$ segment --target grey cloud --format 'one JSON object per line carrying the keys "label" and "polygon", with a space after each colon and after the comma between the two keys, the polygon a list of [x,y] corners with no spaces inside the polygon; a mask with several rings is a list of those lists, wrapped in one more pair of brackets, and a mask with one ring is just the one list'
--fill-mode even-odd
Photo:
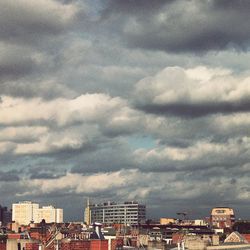
{"label": "grey cloud", "polygon": [[[250,29],[248,24],[249,20],[249,5],[246,0],[235,3],[224,1],[179,1],[175,1],[170,5],[165,5],[160,2],[162,6],[157,11],[153,10],[147,5],[141,5],[142,10],[144,6],[147,10],[147,15],[144,16],[132,11],[133,7],[133,3],[123,5],[129,6],[131,15],[129,19],[125,20],[120,29],[123,29],[123,36],[130,47],[154,50],[162,50],[172,52],[206,52],[210,50],[222,50],[234,47],[238,49],[245,49],[249,47],[250,38],[249,34]],[[121,3],[117,6],[123,6]]]}
{"label": "grey cloud", "polygon": [[231,11],[229,10],[234,10],[236,9],[242,11],[248,11],[250,7],[250,2],[247,0],[241,0],[237,1],[231,0],[213,0],[213,5],[215,9],[218,8],[225,9]]}
{"label": "grey cloud", "polygon": [[26,97],[41,96],[48,99],[56,97],[61,95],[66,96],[72,95],[72,91],[61,85],[56,83],[49,86],[48,82],[52,80],[57,81],[51,76],[51,72],[55,73],[59,66],[58,54],[64,42],[65,37],[63,37],[72,27],[77,18],[78,11],[75,3],[61,3],[55,0],[40,0],[33,2],[25,0],[19,0],[15,1],[11,0],[9,1],[2,1],[0,4],[0,35],[1,39],[0,48],[1,55],[0,64],[0,88],[1,94]]}
{"label": "grey cloud", "polygon": [[107,16],[113,14],[117,14],[117,12],[121,12],[127,15],[136,14],[140,13],[151,12],[155,10],[158,10],[163,6],[176,0],[158,0],[154,1],[148,0],[129,0],[125,1],[121,0],[107,0],[107,5],[104,9],[102,14],[103,14],[105,18]]}
{"label": "grey cloud", "polygon": [[32,60],[28,58],[21,61],[21,63],[17,61],[16,61],[12,63],[0,63],[0,77],[1,81],[5,79],[16,79],[30,73],[34,70],[34,60],[33,62]]}
{"label": "grey cloud", "polygon": [[75,162],[75,166],[71,170],[72,173],[96,173],[105,171],[106,172],[110,172],[122,169],[132,169],[137,167],[133,158],[131,150],[127,144],[114,140],[110,140],[105,143],[99,144],[98,148],[94,151],[84,154],[80,155],[75,159],[70,158]]}
{"label": "grey cloud", "polygon": [[70,23],[74,17],[76,11],[73,5],[64,5],[57,2],[53,0],[31,2],[23,0],[16,1],[7,1],[9,2],[2,1],[0,4],[1,12],[0,25],[1,35],[1,39],[6,39],[14,43],[18,40],[30,44],[31,40],[33,42],[40,39],[45,35],[49,35],[60,34]]}
{"label": "grey cloud", "polygon": [[[48,100],[53,99],[60,97],[72,98],[76,96],[76,92],[75,91],[70,89],[66,86],[62,84],[56,82],[52,80],[48,81],[45,80],[40,82],[34,79],[32,83],[30,80],[26,80],[26,82],[23,78],[22,80],[10,81],[5,81],[4,83],[0,84],[0,90],[2,95],[7,95],[15,97],[21,97],[28,98],[41,97]],[[13,72],[10,72],[11,76],[13,76]]]}
{"label": "grey cloud", "polygon": [[[34,1],[34,6],[52,2],[64,10],[70,5],[84,8],[83,4],[88,4],[88,20],[78,11],[61,12],[44,20],[51,12],[50,4],[45,6],[49,14],[43,15],[39,9],[8,9],[9,17],[0,17],[0,29],[4,25],[9,29],[4,34],[0,31],[2,42],[0,65],[2,69],[0,89],[2,104],[10,109],[1,115],[1,140],[0,149],[7,150],[0,158],[1,172],[3,179],[0,185],[4,202],[10,204],[14,201],[32,199],[43,204],[52,204],[65,209],[66,220],[79,220],[82,216],[84,197],[89,196],[97,201],[113,199],[119,201],[136,199],[148,205],[148,216],[175,216],[180,207],[187,209],[195,209],[196,215],[201,211],[205,217],[213,206],[222,204],[235,205],[245,209],[242,214],[247,215],[249,171],[249,109],[249,95],[247,78],[249,74],[245,71],[245,76],[239,71],[248,69],[249,54],[235,50],[200,55],[180,53],[224,49],[231,46],[247,46],[248,32],[246,13],[249,9],[246,2],[240,1],[237,7],[233,1],[188,1],[112,0],[108,1],[90,0],[86,1],[76,0]],[[155,81],[140,87],[138,81],[150,75],[156,76],[160,69],[169,66],[194,67],[198,64],[233,68],[237,74],[226,72],[225,85],[218,81],[212,87],[210,93],[206,87],[204,92],[193,95],[197,88],[196,79],[186,82],[183,77],[171,79],[163,78],[158,92]],[[46,127],[47,131],[35,136],[33,125]],[[127,137],[141,138],[146,135],[152,142],[141,141],[137,143]],[[158,98],[161,94],[170,92],[181,94],[175,99],[170,96]],[[223,72],[215,70],[212,79],[224,78]],[[211,150],[207,153],[197,146],[205,142]],[[190,91],[182,96],[180,90],[189,85]],[[70,15],[68,20],[57,18],[61,14]],[[195,76],[206,76],[207,72],[195,72]],[[14,130],[5,131],[10,128],[20,128],[21,135]],[[21,150],[19,155],[14,154],[17,144]],[[94,94],[95,99],[86,98],[88,92]],[[122,171],[122,178],[116,182],[120,175],[113,174]],[[204,81],[204,86],[209,87],[210,80]],[[10,169],[19,169],[20,171],[8,173]],[[237,99],[226,100],[231,95]],[[196,98],[188,100],[188,94]],[[163,149],[172,152],[166,155]],[[18,0],[18,3],[32,1]],[[227,91],[221,92],[219,86]],[[85,183],[91,180],[89,187]],[[242,17],[237,16],[242,10]],[[92,190],[98,184],[99,188]],[[26,63],[27,68],[21,66]]]}
{"label": "grey cloud", "polygon": [[222,102],[213,104],[211,103],[207,103],[205,102],[201,104],[179,104],[157,105],[136,105],[136,107],[147,112],[156,114],[161,115],[170,115],[188,117],[193,118],[191,117],[196,117],[213,114],[220,113],[226,113],[249,112],[250,110],[250,100],[246,99],[239,103]]}
{"label": "grey cloud", "polygon": [[159,119],[157,115],[154,115],[150,120],[155,120],[155,124],[153,123],[147,125],[146,130],[150,134],[156,139],[159,147],[166,145],[172,146],[178,148],[184,148],[194,144],[197,141],[206,139],[214,143],[226,143],[229,138],[244,138],[245,136],[249,136],[249,128],[248,113],[239,113],[235,114],[234,113],[225,115],[221,114],[217,114],[209,116],[205,116],[197,117],[194,119],[172,116],[171,117],[168,115]]}
{"label": "grey cloud", "polygon": [[17,171],[5,171],[7,172],[0,171],[0,181],[3,182],[15,182],[20,180],[19,174],[21,173]]}
{"label": "grey cloud", "polygon": [[30,175],[30,179],[56,179],[62,176],[65,176],[60,174],[58,175],[59,174],[54,174],[42,172],[38,173],[34,173]]}

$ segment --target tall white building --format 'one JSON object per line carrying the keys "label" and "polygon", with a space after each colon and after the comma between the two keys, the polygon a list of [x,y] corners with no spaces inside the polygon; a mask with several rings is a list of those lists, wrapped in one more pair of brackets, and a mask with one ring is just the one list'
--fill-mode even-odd
{"label": "tall white building", "polygon": [[39,204],[38,203],[34,203],[30,201],[23,201],[25,202],[21,202],[12,204],[12,221],[14,221],[20,224],[21,225],[27,225],[32,221],[36,223],[40,223],[43,219],[48,223],[54,223],[52,222],[58,223],[62,223],[63,221],[63,209],[52,207],[54,206],[44,206],[41,208],[39,208]]}
{"label": "tall white building", "polygon": [[45,223],[54,223],[52,222],[58,223],[62,223],[63,221],[63,209],[57,208],[54,207],[50,205],[51,206],[44,206],[41,208],[37,209],[35,216],[34,222],[36,223],[40,223],[43,219],[47,222]]}
{"label": "tall white building", "polygon": [[63,209],[59,208],[57,208],[56,211],[56,223],[63,223]]}
{"label": "tall white building", "polygon": [[20,224],[21,225],[28,225],[32,220],[33,222],[35,218],[34,217],[39,207],[39,205],[38,203],[34,203],[30,201],[25,201],[21,202],[12,204],[12,221],[14,221]]}

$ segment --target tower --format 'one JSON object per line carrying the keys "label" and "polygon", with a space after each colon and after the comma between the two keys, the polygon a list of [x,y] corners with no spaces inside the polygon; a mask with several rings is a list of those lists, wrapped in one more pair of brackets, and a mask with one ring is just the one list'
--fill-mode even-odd
{"label": "tower", "polygon": [[92,224],[91,223],[91,214],[90,205],[90,201],[88,197],[87,202],[87,206],[85,207],[84,216],[84,222],[88,225]]}

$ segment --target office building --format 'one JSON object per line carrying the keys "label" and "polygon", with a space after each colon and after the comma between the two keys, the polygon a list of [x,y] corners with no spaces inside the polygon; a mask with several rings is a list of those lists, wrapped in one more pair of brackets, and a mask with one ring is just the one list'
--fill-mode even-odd
{"label": "office building", "polygon": [[14,221],[21,225],[28,225],[31,221],[34,222],[36,212],[39,207],[39,205],[38,203],[34,203],[30,201],[25,201],[21,202],[12,204],[12,221]]}
{"label": "office building", "polygon": [[220,228],[231,228],[233,225],[235,221],[234,209],[227,207],[216,207],[212,209],[211,214],[211,223],[213,227]]}
{"label": "office building", "polygon": [[141,223],[144,223],[146,219],[146,206],[138,203],[139,202],[130,201],[132,202],[118,203],[108,202],[100,204],[90,204],[89,202],[85,210],[85,221],[88,225],[92,223],[97,222],[105,224],[112,224],[116,223],[128,225],[137,225]]}

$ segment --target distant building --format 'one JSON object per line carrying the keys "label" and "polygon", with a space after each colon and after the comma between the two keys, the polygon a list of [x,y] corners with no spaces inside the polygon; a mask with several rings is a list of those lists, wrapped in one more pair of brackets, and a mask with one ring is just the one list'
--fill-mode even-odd
{"label": "distant building", "polygon": [[204,220],[200,219],[195,219],[193,224],[199,226],[205,226],[209,224]]}
{"label": "distant building", "polygon": [[12,204],[12,221],[14,221],[20,224],[21,225],[27,225],[32,221],[34,221],[36,212],[39,207],[39,205],[38,203],[34,203],[30,201],[25,201],[21,202]]}
{"label": "distant building", "polygon": [[87,201],[87,205],[84,212],[84,222],[88,225],[92,224],[91,223],[91,214],[90,207],[90,203],[89,198]]}
{"label": "distant building", "polygon": [[34,222],[36,223],[40,223],[43,219],[47,222],[45,223],[54,223],[52,222],[58,223],[62,223],[63,221],[63,209],[57,208],[54,207],[50,205],[51,206],[43,206],[42,208],[38,208],[36,212],[34,218]]}
{"label": "distant building", "polygon": [[138,203],[139,202],[130,201],[132,202],[118,203],[108,202],[100,204],[90,204],[88,203],[86,208],[85,209],[85,222],[89,224],[96,222],[102,223],[105,224],[114,224],[114,223],[130,225],[137,225],[141,223],[144,223],[146,219],[146,206]]}
{"label": "distant building", "polygon": [[176,219],[172,218],[160,218],[160,224],[163,225],[172,224],[176,222]]}
{"label": "distant building", "polygon": [[11,222],[12,218],[12,212],[10,210],[9,211],[7,207],[2,207],[0,204],[0,219],[1,225],[7,225],[7,223]]}
{"label": "distant building", "polygon": [[62,223],[63,221],[63,209],[52,207],[54,206],[44,206],[41,208],[39,208],[39,204],[38,203],[34,203],[30,201],[23,201],[25,202],[21,202],[12,204],[12,221],[14,221],[21,225],[26,225],[30,224],[30,222],[40,223],[43,219],[48,223],[56,222],[57,223]]}
{"label": "distant building", "polygon": [[212,209],[211,214],[211,223],[213,227],[220,228],[231,228],[233,225],[235,221],[234,209],[227,207],[216,207]]}

